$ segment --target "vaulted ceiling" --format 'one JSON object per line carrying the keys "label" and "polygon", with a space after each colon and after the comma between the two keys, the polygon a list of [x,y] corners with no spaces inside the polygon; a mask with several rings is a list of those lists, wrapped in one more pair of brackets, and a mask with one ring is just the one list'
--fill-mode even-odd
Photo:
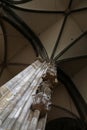
{"label": "vaulted ceiling", "polygon": [[87,67],[87,0],[1,0],[0,5],[0,85],[1,85],[10,79],[34,61],[35,61],[38,56],[41,57],[46,60],[54,60],[66,73],[72,77],[78,73],[82,70]]}

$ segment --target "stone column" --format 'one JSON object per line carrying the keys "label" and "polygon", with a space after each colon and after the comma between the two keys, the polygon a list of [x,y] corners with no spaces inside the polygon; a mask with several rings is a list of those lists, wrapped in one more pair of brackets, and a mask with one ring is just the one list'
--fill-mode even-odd
{"label": "stone column", "polygon": [[42,77],[42,81],[39,86],[35,95],[33,95],[33,102],[31,108],[31,109],[35,114],[35,115],[32,120],[30,125],[29,130],[45,130],[46,120],[47,116],[47,112],[51,109],[51,103],[52,105],[51,100],[53,91],[56,86],[58,82],[57,80],[56,71],[55,67],[50,64],[48,64],[48,68],[46,74],[43,74]]}

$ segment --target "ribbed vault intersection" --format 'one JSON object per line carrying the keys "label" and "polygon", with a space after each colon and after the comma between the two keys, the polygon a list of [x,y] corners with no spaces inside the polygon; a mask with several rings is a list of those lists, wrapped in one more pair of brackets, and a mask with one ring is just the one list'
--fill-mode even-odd
{"label": "ribbed vault intersection", "polygon": [[[48,0],[40,1],[42,0],[30,0],[32,1],[26,0],[12,0],[4,1],[6,0],[1,0],[0,9],[1,10],[0,17],[0,79],[0,83],[1,85],[13,77],[37,59],[37,57],[40,57],[46,61],[55,61],[59,68],[60,68],[68,74],[76,84],[78,89],[86,101],[87,101],[87,97],[85,91],[86,89],[85,84],[87,83],[85,77],[86,77],[87,67],[87,12],[87,1],[85,0],[68,0],[64,1],[56,0],[52,1]],[[70,98],[71,108],[67,108],[71,111],[72,107],[72,111],[76,114],[73,107],[71,99]],[[63,94],[67,95],[65,89]],[[83,82],[81,82],[81,77],[82,79]],[[83,75],[83,78],[80,76]],[[61,107],[61,102],[60,105]]]}

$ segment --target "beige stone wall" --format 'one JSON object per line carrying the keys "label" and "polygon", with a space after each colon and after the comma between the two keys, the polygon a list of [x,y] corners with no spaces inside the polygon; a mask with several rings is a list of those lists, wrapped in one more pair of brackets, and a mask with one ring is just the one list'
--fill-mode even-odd
{"label": "beige stone wall", "polygon": [[76,85],[78,90],[81,94],[82,96],[85,100],[87,103],[87,67],[86,67],[83,69],[74,76],[73,79]]}
{"label": "beige stone wall", "polygon": [[[74,104],[66,89],[63,85],[60,84],[55,90],[52,97],[52,103],[59,106],[64,108],[75,114],[75,115],[79,117],[78,113]],[[48,116],[48,120],[50,120],[61,117],[72,117],[72,115],[67,112],[57,108],[51,108],[53,109],[49,112]]]}

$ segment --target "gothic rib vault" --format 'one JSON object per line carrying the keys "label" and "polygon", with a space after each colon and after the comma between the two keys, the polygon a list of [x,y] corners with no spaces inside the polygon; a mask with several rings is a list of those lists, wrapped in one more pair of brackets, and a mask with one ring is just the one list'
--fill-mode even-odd
{"label": "gothic rib vault", "polygon": [[[49,62],[53,61],[56,63],[60,81],[58,86],[54,91],[52,101],[54,104],[52,111],[48,113],[48,121],[65,116],[77,118],[81,117],[85,121],[86,117],[82,115],[86,115],[86,107],[85,103],[87,103],[87,95],[86,93],[87,89],[86,85],[87,83],[86,79],[87,75],[87,0],[68,0],[64,1],[56,0],[30,0],[1,0],[0,5],[0,86],[5,83],[17,74],[35,61],[36,61],[37,57],[41,57],[44,61]],[[75,86],[80,93],[84,101],[79,99],[82,103],[77,104],[75,99],[73,102],[73,96],[69,95],[75,94],[71,84],[71,93],[65,82],[64,75],[60,74],[62,69],[69,77],[75,84]],[[78,107],[79,106],[84,106],[83,110]]]}

